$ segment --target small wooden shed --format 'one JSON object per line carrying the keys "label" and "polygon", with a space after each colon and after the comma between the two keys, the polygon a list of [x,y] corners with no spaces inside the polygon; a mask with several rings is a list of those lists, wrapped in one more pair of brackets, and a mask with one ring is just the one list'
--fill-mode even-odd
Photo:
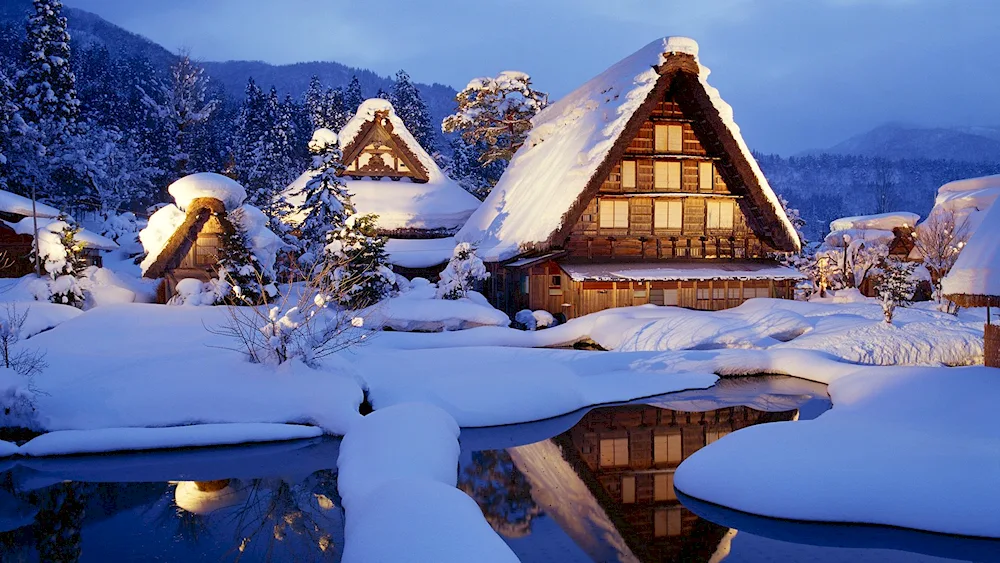
{"label": "small wooden shed", "polygon": [[941,281],[942,292],[946,298],[962,307],[986,307],[986,324],[984,328],[984,365],[991,367],[1000,367],[1000,326],[992,324],[990,308],[1000,306],[1000,205],[993,205],[984,218],[981,224],[968,240],[952,269]]}
{"label": "small wooden shed", "polygon": [[204,197],[194,199],[187,207],[185,220],[170,237],[154,261],[145,271],[144,278],[164,278],[157,290],[158,303],[166,303],[174,295],[177,283],[183,279],[191,278],[206,282],[215,277],[218,263],[218,251],[221,241],[221,235],[234,232],[235,228],[226,215],[225,203],[217,198]]}

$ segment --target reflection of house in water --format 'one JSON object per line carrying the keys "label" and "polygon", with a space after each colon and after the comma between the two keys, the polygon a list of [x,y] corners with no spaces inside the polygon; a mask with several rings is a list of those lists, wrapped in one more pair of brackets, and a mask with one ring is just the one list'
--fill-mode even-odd
{"label": "reflection of house in water", "polygon": [[[701,413],[668,410],[646,405],[632,405],[620,407],[596,409],[585,415],[580,422],[557,439],[563,446],[565,456],[575,467],[612,520],[633,552],[642,560],[708,560],[727,530],[701,520],[681,506],[674,491],[673,476],[677,466],[696,451],[733,431],[759,423],[793,419],[795,411],[768,413],[744,407],[730,407]],[[716,528],[712,534],[706,527]]]}

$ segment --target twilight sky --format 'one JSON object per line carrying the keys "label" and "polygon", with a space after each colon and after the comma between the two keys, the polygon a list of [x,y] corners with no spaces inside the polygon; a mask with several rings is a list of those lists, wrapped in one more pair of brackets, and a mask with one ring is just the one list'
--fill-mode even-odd
{"label": "twilight sky", "polygon": [[65,0],[68,5],[88,10],[172,49],[185,47],[202,60],[255,59],[277,64],[315,60],[331,60],[388,75],[403,67],[418,81],[445,83],[460,89],[470,78],[515,68],[529,73],[537,86],[556,99],[655,38],[667,35],[689,35],[701,43],[701,62],[712,69],[711,82],[735,108],[735,115],[751,148],[785,154],[829,145],[888,121],[931,126],[1000,126],[1000,43],[996,37],[1000,16],[1000,2],[993,0],[383,0],[372,3],[356,0]]}

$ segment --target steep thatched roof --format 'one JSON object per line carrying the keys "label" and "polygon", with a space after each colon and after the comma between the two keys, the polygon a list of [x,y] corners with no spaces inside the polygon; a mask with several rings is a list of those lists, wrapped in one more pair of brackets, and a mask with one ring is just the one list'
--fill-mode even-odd
{"label": "steep thatched roof", "polygon": [[777,250],[794,251],[801,247],[797,234],[748,149],[732,119],[732,109],[707,82],[708,70],[699,64],[696,43],[691,39],[670,37],[658,40],[608,69],[535,117],[533,130],[490,195],[458,235],[458,240],[480,244],[481,253],[487,260],[505,260],[525,252],[545,251],[559,247],[650,114],[668,92],[692,121],[692,127],[710,156],[718,157],[717,170],[733,192],[741,196],[740,205],[756,235]]}
{"label": "steep thatched roof", "polygon": [[221,200],[202,196],[191,201],[188,205],[184,221],[170,237],[152,264],[144,272],[144,277],[154,279],[162,277],[165,273],[178,267],[191,248],[198,235],[214,214],[217,218],[226,233],[234,232],[235,228],[227,218],[225,205]]}
{"label": "steep thatched roof", "polygon": [[389,102],[381,99],[372,99],[362,104],[354,118],[345,126],[341,134],[343,146],[343,162],[348,163],[354,161],[365,147],[375,141],[392,148],[393,152],[401,158],[413,175],[413,181],[424,182],[429,181],[429,173],[416,152],[426,152],[408,132],[402,122],[395,114],[394,110]]}

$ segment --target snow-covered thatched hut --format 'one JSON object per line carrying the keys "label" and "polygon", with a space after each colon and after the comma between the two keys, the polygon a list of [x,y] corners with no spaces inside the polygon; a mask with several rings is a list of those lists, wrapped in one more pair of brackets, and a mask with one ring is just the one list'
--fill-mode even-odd
{"label": "snow-covered thatched hut", "polygon": [[610,307],[650,303],[712,310],[736,306],[749,297],[790,297],[800,274],[768,258],[774,252],[795,252],[801,247],[797,233],[744,141],[730,107],[707,81],[709,70],[699,63],[697,42],[687,38],[671,37],[655,40],[540,112],[533,120],[532,131],[483,205],[473,215],[455,238],[476,245],[492,272],[487,289],[496,306],[509,312],[527,308],[575,317]]}
{"label": "snow-covered thatched hut", "polygon": [[990,308],[1000,306],[1000,206],[993,205],[980,219],[978,227],[970,238],[950,271],[941,281],[942,293],[946,298],[962,307],[987,307],[987,322],[985,326],[985,362],[987,366],[1000,367],[1000,327],[991,323]]}
{"label": "snow-covered thatched hut", "polygon": [[[434,160],[416,140],[396,113],[390,102],[376,97],[364,102],[338,135],[346,168],[342,177],[358,213],[378,215],[377,225],[379,233],[389,238],[386,249],[396,270],[404,274],[437,269],[448,261],[456,244],[453,236],[480,204],[479,200],[446,176]],[[312,174],[308,170],[285,189],[281,195],[294,207],[301,208],[305,198],[304,189]],[[288,219],[294,224],[302,220],[302,216],[293,213]]]}
{"label": "snow-covered thatched hut", "polygon": [[177,284],[183,279],[196,279],[205,283],[218,276],[219,251],[224,235],[235,233],[238,226],[246,235],[248,245],[259,266],[273,279],[276,254],[281,246],[281,239],[267,228],[267,219],[259,209],[244,204],[247,194],[241,185],[228,177],[213,173],[198,173],[181,178],[169,186],[168,191],[176,203],[162,207],[151,216],[147,227],[139,233],[139,237],[147,254],[141,265],[143,276],[152,279],[163,279],[157,293],[159,303],[166,303],[176,294]]}

